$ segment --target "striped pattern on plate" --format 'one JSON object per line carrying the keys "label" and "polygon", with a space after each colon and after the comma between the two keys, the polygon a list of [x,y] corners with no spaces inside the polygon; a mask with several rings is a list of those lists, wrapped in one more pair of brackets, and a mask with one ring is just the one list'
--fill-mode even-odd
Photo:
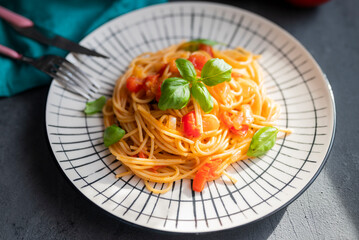
{"label": "striped pattern on plate", "polygon": [[[184,40],[206,38],[225,43],[231,48],[241,46],[254,53],[263,55],[259,62],[264,69],[265,85],[268,95],[281,104],[280,127],[293,129],[293,133],[283,139],[278,139],[276,145],[263,157],[238,162],[231,165],[227,171],[239,181],[234,185],[225,177],[209,183],[206,189],[201,193],[192,192],[190,179],[175,182],[171,191],[158,195],[148,192],[140,179],[134,176],[126,176],[116,180],[115,174],[124,171],[124,167],[114,158],[103,144],[103,130],[102,115],[85,116],[83,112],[86,100],[66,90],[58,82],[53,81],[48,96],[46,114],[46,122],[49,141],[58,163],[66,175],[79,191],[98,206],[122,220],[152,229],[175,232],[210,232],[240,226],[262,218],[286,206],[303,192],[319,173],[325,162],[333,140],[335,125],[335,112],[333,96],[328,82],[315,61],[302,45],[278,26],[252,13],[230,6],[208,3],[171,3],[146,8],[119,17],[107,23],[86,37],[80,44],[112,57],[108,60],[80,55],[70,55],[66,58],[73,62],[87,74],[101,84],[101,90],[96,97],[103,95],[110,98],[116,79],[125,72],[130,60],[145,51],[155,51]],[[157,188],[163,188],[163,184],[157,184]]]}

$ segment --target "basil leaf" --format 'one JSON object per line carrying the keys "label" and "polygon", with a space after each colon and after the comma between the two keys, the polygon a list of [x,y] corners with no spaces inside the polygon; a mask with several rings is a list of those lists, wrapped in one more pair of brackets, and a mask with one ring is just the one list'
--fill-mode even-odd
{"label": "basil leaf", "polygon": [[222,59],[214,58],[206,62],[202,70],[201,75],[202,79],[201,80],[208,86],[214,86],[225,81],[229,81],[231,80],[231,76],[232,66],[228,64],[223,60]]}
{"label": "basil leaf", "polygon": [[207,113],[211,112],[213,108],[213,100],[211,95],[204,84],[200,82],[195,82],[197,83],[192,84],[191,91],[192,96],[194,97],[201,107],[204,112]]}
{"label": "basil leaf", "polygon": [[106,98],[103,96],[92,102],[87,102],[86,104],[86,108],[84,110],[85,114],[90,115],[99,112],[101,112],[103,107],[104,106],[106,102]]}
{"label": "basil leaf", "polygon": [[206,39],[196,39],[192,40],[186,43],[192,44],[194,43],[199,44],[203,44],[207,45],[212,46],[220,44],[220,45],[224,45],[226,44],[222,43],[212,40]]}
{"label": "basil leaf", "polygon": [[196,78],[197,74],[195,69],[192,63],[186,59],[180,58],[179,58],[175,60],[176,65],[181,75],[184,79],[189,81],[191,82]]}
{"label": "basil leaf", "polygon": [[105,129],[104,134],[104,138],[103,138],[105,147],[108,147],[113,144],[121,140],[123,136],[124,136],[126,132],[115,124],[113,124]]}
{"label": "basil leaf", "polygon": [[174,109],[180,109],[186,106],[190,99],[190,91],[189,82],[183,79],[175,77],[171,78],[169,78],[165,80],[162,84],[161,89],[161,96],[159,101],[158,106],[161,110]]}
{"label": "basil leaf", "polygon": [[257,157],[263,155],[274,146],[277,137],[278,129],[274,127],[264,127],[260,129],[254,134],[247,153],[247,156],[252,157]]}
{"label": "basil leaf", "polygon": [[189,41],[183,44],[181,48],[188,51],[193,52],[198,50],[199,49],[199,45],[202,44],[212,46],[220,44],[221,45],[226,45],[226,44],[211,40],[205,39],[195,39],[190,41]]}

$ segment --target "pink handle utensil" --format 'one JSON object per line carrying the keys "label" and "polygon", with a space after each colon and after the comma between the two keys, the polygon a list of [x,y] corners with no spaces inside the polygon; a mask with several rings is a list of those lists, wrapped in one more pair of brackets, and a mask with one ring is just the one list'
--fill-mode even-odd
{"label": "pink handle utensil", "polygon": [[34,25],[34,24],[31,20],[24,17],[9,10],[1,6],[0,7],[0,17],[2,18],[13,25],[14,26],[22,28],[35,26]]}
{"label": "pink handle utensil", "polygon": [[22,59],[23,55],[18,53],[18,52],[0,44],[0,54],[4,55],[13,59],[17,59],[18,60]]}

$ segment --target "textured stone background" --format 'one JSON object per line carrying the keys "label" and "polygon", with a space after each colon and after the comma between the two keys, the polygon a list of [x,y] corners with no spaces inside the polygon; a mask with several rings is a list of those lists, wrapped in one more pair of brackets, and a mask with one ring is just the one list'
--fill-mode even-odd
{"label": "textured stone background", "polygon": [[293,8],[279,0],[265,1],[250,1],[239,0],[235,2],[225,1],[226,3],[235,5],[259,14],[280,25],[298,39],[311,53],[327,75],[334,92],[337,110],[337,130],[333,149],[326,165],[320,175],[307,191],[288,207],[261,221],[242,227],[221,232],[201,235],[179,235],[159,233],[127,225],[106,214],[102,210],[91,203],[70,185],[57,167],[47,143],[45,128],[45,106],[48,87],[37,88],[11,98],[0,99],[0,239],[168,239],[281,239],[359,239],[359,130],[358,126],[359,112],[359,1],[355,0],[334,0],[318,8],[305,10]]}

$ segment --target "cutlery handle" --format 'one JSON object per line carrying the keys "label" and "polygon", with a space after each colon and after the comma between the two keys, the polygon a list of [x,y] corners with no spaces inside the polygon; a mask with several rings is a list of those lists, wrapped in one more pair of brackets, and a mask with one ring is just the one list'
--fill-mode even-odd
{"label": "cutlery handle", "polygon": [[34,24],[31,20],[24,17],[5,8],[1,6],[0,7],[0,17],[2,18],[11,24],[17,27],[23,28],[28,27],[32,27]]}
{"label": "cutlery handle", "polygon": [[1,54],[7,57],[18,60],[21,60],[23,56],[24,55],[20,54],[14,50],[11,49],[7,47],[0,44],[0,54]]}

